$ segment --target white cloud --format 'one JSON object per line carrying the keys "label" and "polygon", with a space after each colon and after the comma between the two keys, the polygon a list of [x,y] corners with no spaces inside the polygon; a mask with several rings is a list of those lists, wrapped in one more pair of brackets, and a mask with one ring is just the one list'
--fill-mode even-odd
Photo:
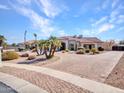
{"label": "white cloud", "polygon": [[7,10],[11,9],[7,6],[5,5],[4,5],[0,5],[0,9]]}
{"label": "white cloud", "polygon": [[108,16],[105,16],[99,19],[99,20],[92,24],[92,26],[96,26],[103,23],[104,22],[108,19]]}
{"label": "white cloud", "polygon": [[[42,12],[44,12],[47,17],[53,18],[58,15],[64,10],[68,10],[67,6],[66,6],[62,4],[60,5],[61,4],[56,4],[55,0],[37,0],[36,2],[40,8]],[[58,3],[60,3],[59,1]]]}
{"label": "white cloud", "polygon": [[110,0],[105,0],[102,6],[102,9],[106,9],[109,5],[110,4]]}
{"label": "white cloud", "polygon": [[31,4],[31,1],[33,0],[17,0],[17,2],[19,2],[21,4]]}
{"label": "white cloud", "polygon": [[117,17],[117,16],[119,13],[120,12],[116,9],[112,11],[110,17],[112,18]]}
{"label": "white cloud", "polygon": [[98,28],[99,33],[105,32],[109,30],[114,28],[114,26],[115,25],[111,24],[106,23],[106,24],[101,25],[99,29]]}
{"label": "white cloud", "polygon": [[81,33],[86,36],[90,36],[94,35],[94,31],[87,29],[83,29],[82,28]]}
{"label": "white cloud", "polygon": [[50,35],[54,30],[53,26],[51,24],[51,20],[45,18],[41,16],[36,12],[30,8],[28,6],[28,8],[25,6],[21,5],[21,6],[17,4],[21,4],[19,3],[14,4],[16,3],[11,3],[10,1],[10,4],[15,11],[18,11],[16,12],[28,18],[30,21],[32,25],[33,29],[36,29],[42,32],[41,34],[44,34],[44,37],[49,36],[50,36]]}
{"label": "white cloud", "polygon": [[78,29],[77,32],[81,33],[86,36],[97,36],[97,35],[110,30],[114,28],[114,25],[113,24],[105,23],[106,24],[102,24],[98,26],[95,28],[94,27],[90,29]]}
{"label": "white cloud", "polygon": [[120,4],[118,8],[118,10],[124,9],[124,5],[122,4]]}
{"label": "white cloud", "polygon": [[113,0],[112,4],[112,8],[115,8],[117,5],[119,1],[120,0]]}
{"label": "white cloud", "polygon": [[120,11],[117,9],[116,9],[112,11],[110,15],[110,19],[109,22],[111,23],[115,23],[116,19],[117,21],[117,16],[118,16]]}
{"label": "white cloud", "polygon": [[121,5],[120,5],[110,13],[110,20],[109,21],[110,23],[119,24],[123,23],[124,17],[124,15],[121,14],[123,14],[121,10],[123,9],[124,11],[124,7]]}
{"label": "white cloud", "polygon": [[121,24],[124,23],[124,15],[120,15],[119,14],[118,19],[116,22],[117,24]]}
{"label": "white cloud", "polygon": [[121,28],[117,29],[117,32],[124,31],[124,27],[119,27]]}
{"label": "white cloud", "polygon": [[[28,18],[30,21],[32,25],[32,28],[36,30],[39,30],[41,32],[41,36],[45,37],[49,37],[52,33],[56,33],[60,32],[60,35],[65,34],[64,30],[60,29],[59,27],[59,30],[57,26],[56,28],[53,24],[54,24],[52,20],[52,19],[44,17],[40,15],[29,6],[28,7],[29,2],[31,5],[31,0],[30,1],[30,2],[27,0],[21,0],[23,1],[19,0],[18,1],[13,3],[13,2],[10,1],[10,4],[15,11],[18,11],[16,12]],[[49,7],[49,4],[48,5]]]}
{"label": "white cloud", "polygon": [[48,19],[44,18],[41,16],[40,16],[34,11],[30,9],[24,8],[26,7],[22,7],[20,8],[16,8],[18,12],[24,16],[26,16],[32,23],[34,28],[35,28],[41,31],[42,33],[43,31],[44,36],[49,36],[54,30],[54,29],[51,25],[51,21]]}
{"label": "white cloud", "polygon": [[59,33],[60,36],[67,36],[67,32],[66,34],[64,30],[60,30]]}

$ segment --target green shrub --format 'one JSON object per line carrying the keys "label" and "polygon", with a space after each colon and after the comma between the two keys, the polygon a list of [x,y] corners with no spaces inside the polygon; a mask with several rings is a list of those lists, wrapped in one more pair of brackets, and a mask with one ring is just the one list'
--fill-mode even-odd
{"label": "green shrub", "polygon": [[100,51],[104,51],[104,48],[100,47],[98,47],[99,52]]}
{"label": "green shrub", "polygon": [[85,53],[89,53],[90,51],[91,50],[87,49],[86,48]]}
{"label": "green shrub", "polygon": [[2,60],[4,61],[9,60],[18,59],[19,57],[19,56],[16,52],[12,51],[9,51],[2,53]]}
{"label": "green shrub", "polygon": [[69,50],[67,49],[64,51],[69,52]]}
{"label": "green shrub", "polygon": [[84,50],[84,48],[82,47],[80,47],[76,50]]}
{"label": "green shrub", "polygon": [[84,54],[84,50],[82,49],[80,49],[76,51],[76,54]]}
{"label": "green shrub", "polygon": [[95,48],[92,48],[91,51],[94,55],[97,51],[98,52],[99,51]]}

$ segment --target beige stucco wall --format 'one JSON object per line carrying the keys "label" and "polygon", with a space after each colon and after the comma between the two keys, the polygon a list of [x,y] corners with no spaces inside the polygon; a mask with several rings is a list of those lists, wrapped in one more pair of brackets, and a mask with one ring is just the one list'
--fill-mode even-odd
{"label": "beige stucco wall", "polygon": [[76,50],[76,41],[68,41],[68,44],[73,44],[74,46],[74,50]]}
{"label": "beige stucco wall", "polygon": [[62,43],[63,41],[66,45],[66,49],[68,49],[68,40],[61,40]]}
{"label": "beige stucco wall", "polygon": [[84,47],[85,44],[87,45],[91,45],[89,44],[94,45],[94,48],[102,47],[102,44],[101,43],[80,43],[74,40],[61,40],[62,43],[63,41],[66,45],[66,49],[70,49],[69,44],[73,44],[74,46],[74,50],[77,50],[77,48],[82,47]]}

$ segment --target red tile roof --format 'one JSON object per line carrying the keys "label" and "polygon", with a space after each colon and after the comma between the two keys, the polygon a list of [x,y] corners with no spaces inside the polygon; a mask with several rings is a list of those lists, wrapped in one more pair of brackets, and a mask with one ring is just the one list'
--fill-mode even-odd
{"label": "red tile roof", "polygon": [[102,43],[102,41],[96,37],[82,37],[82,38],[70,36],[65,36],[58,38],[61,40],[70,40],[77,41],[83,43]]}

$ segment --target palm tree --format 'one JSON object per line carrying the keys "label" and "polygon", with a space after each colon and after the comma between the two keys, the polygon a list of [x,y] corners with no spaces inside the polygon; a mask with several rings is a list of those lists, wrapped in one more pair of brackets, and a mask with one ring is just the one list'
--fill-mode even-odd
{"label": "palm tree", "polygon": [[55,37],[51,36],[48,40],[40,40],[38,44],[40,49],[40,54],[43,53],[41,54],[45,54],[46,58],[48,59],[54,56],[54,54],[57,48],[61,47],[61,43],[60,40],[59,40]]}
{"label": "palm tree", "polygon": [[24,35],[24,43],[26,49],[26,40],[27,30],[25,30]]}
{"label": "palm tree", "polygon": [[39,51],[37,50],[39,50],[38,45],[37,38],[37,34],[35,33],[33,34],[35,38],[35,44],[37,55],[40,55]]}
{"label": "palm tree", "polygon": [[6,42],[3,42],[2,47],[3,45],[3,49],[6,49],[8,45]]}
{"label": "palm tree", "polygon": [[37,35],[38,34],[34,33],[35,41],[37,41]]}
{"label": "palm tree", "polygon": [[57,48],[61,47],[61,43],[60,40],[59,40],[55,37],[51,36],[49,39],[50,45],[50,50],[49,57],[55,56],[54,55],[54,54]]}
{"label": "palm tree", "polygon": [[2,45],[6,39],[3,35],[0,35],[0,46],[2,46]]}

